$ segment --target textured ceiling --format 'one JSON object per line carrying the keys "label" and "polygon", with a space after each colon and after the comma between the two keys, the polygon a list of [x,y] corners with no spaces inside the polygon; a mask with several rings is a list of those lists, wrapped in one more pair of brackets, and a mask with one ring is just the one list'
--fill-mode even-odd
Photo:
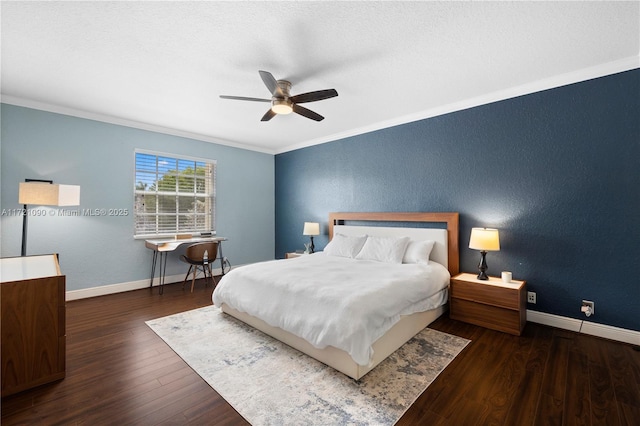
{"label": "textured ceiling", "polygon": [[[271,153],[282,152],[547,88],[640,67],[640,2],[167,2],[1,2],[2,59],[1,94],[4,102],[176,134]],[[292,94],[335,87],[339,97],[303,105],[326,117],[321,123],[297,115],[277,116],[269,122],[260,121],[270,104],[219,99],[220,94],[266,98],[270,95],[257,73],[261,69],[293,82]]]}

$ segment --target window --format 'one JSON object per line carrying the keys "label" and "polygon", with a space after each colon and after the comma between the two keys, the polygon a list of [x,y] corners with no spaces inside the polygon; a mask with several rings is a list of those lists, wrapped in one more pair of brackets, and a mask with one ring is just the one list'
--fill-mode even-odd
{"label": "window", "polygon": [[135,227],[134,238],[169,236],[184,233],[215,232],[215,161],[173,156],[151,152],[135,151],[135,174],[134,205]]}

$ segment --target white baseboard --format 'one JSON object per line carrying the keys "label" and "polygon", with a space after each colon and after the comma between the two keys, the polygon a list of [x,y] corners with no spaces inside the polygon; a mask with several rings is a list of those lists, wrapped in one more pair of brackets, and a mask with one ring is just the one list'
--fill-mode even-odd
{"label": "white baseboard", "polygon": [[527,322],[528,321],[571,331],[579,332],[582,322],[581,320],[535,311],[527,310],[526,315]]}
{"label": "white baseboard", "polygon": [[640,332],[631,330],[624,329],[596,323],[584,321],[581,331],[582,333],[596,336],[618,341],[629,343],[635,345],[640,346]]}
{"label": "white baseboard", "polygon": [[[66,291],[66,301],[69,301],[124,292],[128,291],[137,290],[149,287],[150,279],[146,279],[96,287],[85,289]],[[185,276],[183,273],[182,275],[165,276],[165,284],[169,284],[183,281]],[[212,269],[213,276],[221,275],[221,268]],[[155,287],[159,285],[159,277],[154,278],[153,286]]]}
{"label": "white baseboard", "polygon": [[558,328],[618,341],[640,346],[640,332],[592,322],[565,317],[531,310],[527,310],[527,321],[533,322]]}

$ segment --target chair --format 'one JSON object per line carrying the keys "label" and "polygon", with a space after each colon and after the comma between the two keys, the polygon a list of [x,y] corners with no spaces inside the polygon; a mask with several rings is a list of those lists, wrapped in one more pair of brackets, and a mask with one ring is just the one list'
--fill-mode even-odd
{"label": "chair", "polygon": [[[210,265],[216,260],[218,252],[218,242],[202,242],[193,244],[187,247],[184,255],[181,256],[181,260],[189,264],[189,269],[183,282],[183,288],[190,273],[193,271],[191,290],[193,292],[196,276],[199,270],[203,272],[205,279],[205,286],[207,281],[207,272],[213,283],[214,289],[217,284],[215,278],[212,274]],[[207,253],[207,259],[205,262],[204,258],[205,250]]]}

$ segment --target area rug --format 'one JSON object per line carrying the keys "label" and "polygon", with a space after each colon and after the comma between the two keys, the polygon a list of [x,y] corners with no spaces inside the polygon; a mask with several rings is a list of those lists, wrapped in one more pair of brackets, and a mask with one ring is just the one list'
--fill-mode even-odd
{"label": "area rug", "polygon": [[462,338],[426,328],[365,376],[358,381],[354,380],[210,306],[158,319],[147,321],[147,325],[157,334],[194,370],[252,425],[393,425],[426,388],[470,341]]}

